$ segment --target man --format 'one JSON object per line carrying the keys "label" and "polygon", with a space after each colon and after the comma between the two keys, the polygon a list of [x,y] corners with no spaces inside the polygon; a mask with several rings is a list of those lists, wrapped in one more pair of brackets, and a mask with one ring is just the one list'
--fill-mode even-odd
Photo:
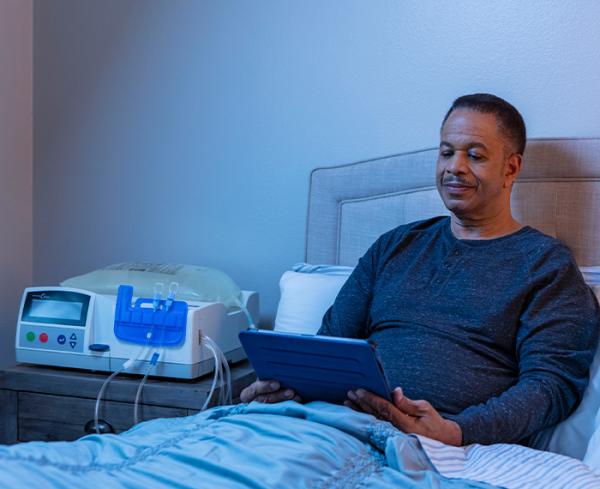
{"label": "man", "polygon": [[[347,405],[389,421],[404,432],[421,434],[448,444],[515,442],[528,444],[536,433],[565,419],[582,397],[598,338],[598,304],[583,279],[568,249],[556,240],[516,221],[511,214],[510,194],[521,167],[526,138],[524,120],[511,104],[491,94],[476,94],[457,98],[443,120],[436,172],[437,189],[452,215],[404,225],[383,234],[361,259],[324,318],[319,334],[370,339],[375,342],[389,381],[394,386],[393,403],[360,389],[348,393]],[[295,397],[294,392],[280,390],[278,383],[258,381],[243,391],[241,399],[274,402]]]}

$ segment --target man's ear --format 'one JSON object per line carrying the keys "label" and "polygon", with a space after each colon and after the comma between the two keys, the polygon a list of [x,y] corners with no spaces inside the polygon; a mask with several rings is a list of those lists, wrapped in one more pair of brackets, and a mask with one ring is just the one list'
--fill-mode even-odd
{"label": "man's ear", "polygon": [[504,172],[505,181],[504,182],[504,188],[512,187],[513,184],[520,172],[522,163],[522,155],[516,153],[512,153],[507,159],[505,163]]}

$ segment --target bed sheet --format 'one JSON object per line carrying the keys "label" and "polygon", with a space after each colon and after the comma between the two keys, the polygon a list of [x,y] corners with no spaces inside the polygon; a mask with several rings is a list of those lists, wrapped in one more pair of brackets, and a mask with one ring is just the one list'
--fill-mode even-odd
{"label": "bed sheet", "polygon": [[[90,435],[74,442],[33,442],[0,448],[0,487],[59,488],[89,487],[130,488],[348,488],[356,487],[384,488],[470,488],[487,489],[493,487],[600,487],[600,475],[577,460],[512,445],[500,446],[500,452],[476,445],[460,448],[450,447],[426,438],[403,434],[388,423],[341,406],[318,402],[303,405],[289,401],[273,405],[256,403],[215,408],[191,417],[162,419],[145,422],[120,435]],[[563,465],[550,477],[552,484],[537,485],[557,463]],[[538,471],[538,479],[532,478],[528,459]],[[516,468],[529,478],[526,486],[520,485],[524,478],[515,473]],[[513,477],[510,485],[505,485],[507,473]],[[525,451],[511,455],[511,447]]]}

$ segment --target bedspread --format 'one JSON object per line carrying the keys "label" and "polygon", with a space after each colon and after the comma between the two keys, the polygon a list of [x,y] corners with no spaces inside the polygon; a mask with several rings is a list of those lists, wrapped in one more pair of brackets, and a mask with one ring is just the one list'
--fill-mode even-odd
{"label": "bedspread", "polygon": [[[145,422],[120,435],[90,435],[74,442],[33,442],[0,448],[0,488],[59,488],[89,487],[126,488],[349,488],[355,487],[383,488],[489,488],[506,480],[498,477],[504,459],[488,447],[449,447],[431,440],[401,433],[390,425],[369,415],[355,412],[345,407],[319,402],[304,405],[289,401],[272,405],[255,403],[215,408],[190,417],[161,419]],[[539,459],[542,452],[515,446],[519,450],[520,470],[531,476],[521,459],[530,457],[538,468],[544,463],[548,469],[562,462],[561,473],[569,471],[572,477],[560,487],[600,487],[600,476],[577,460],[546,453]],[[513,470],[512,482],[504,487],[553,487],[548,485],[521,485]],[[503,474],[510,464],[518,463],[516,459],[504,463]],[[543,469],[539,473],[542,478],[547,471]]]}

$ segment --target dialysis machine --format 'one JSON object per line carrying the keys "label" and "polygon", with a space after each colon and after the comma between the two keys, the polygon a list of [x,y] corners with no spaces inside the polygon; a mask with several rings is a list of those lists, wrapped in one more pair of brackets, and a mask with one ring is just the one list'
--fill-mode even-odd
{"label": "dialysis machine", "polygon": [[[259,301],[257,292],[241,291],[239,308],[226,308],[223,303],[134,298],[133,286],[120,286],[117,295],[104,295],[81,289],[55,286],[26,288],[23,294],[18,317],[16,339],[16,357],[18,362],[115,372],[122,369],[125,363],[129,373],[143,373],[150,362],[148,351],[159,349],[161,353],[152,374],[157,376],[192,379],[213,371],[215,362],[205,338],[211,338],[224,354],[228,362],[238,362],[246,357],[238,338],[239,332],[258,322]],[[140,361],[130,367],[126,362],[134,358]]]}

